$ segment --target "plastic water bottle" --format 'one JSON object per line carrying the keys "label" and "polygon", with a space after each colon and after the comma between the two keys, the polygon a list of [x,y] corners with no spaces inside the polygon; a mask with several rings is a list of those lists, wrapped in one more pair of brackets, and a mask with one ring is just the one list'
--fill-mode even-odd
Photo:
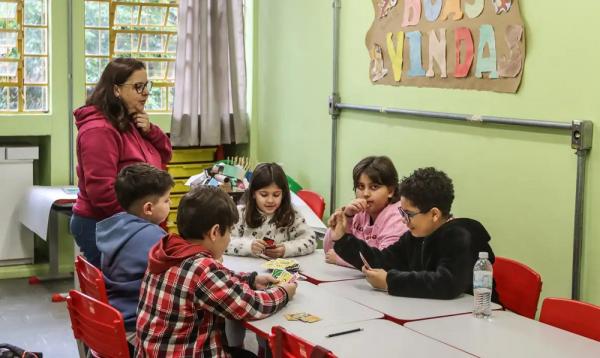
{"label": "plastic water bottle", "polygon": [[492,265],[488,259],[488,252],[479,252],[479,258],[474,266],[473,275],[473,285],[474,305],[474,309],[473,313],[475,317],[482,318],[487,318],[491,316],[491,297],[492,293],[493,271]]}

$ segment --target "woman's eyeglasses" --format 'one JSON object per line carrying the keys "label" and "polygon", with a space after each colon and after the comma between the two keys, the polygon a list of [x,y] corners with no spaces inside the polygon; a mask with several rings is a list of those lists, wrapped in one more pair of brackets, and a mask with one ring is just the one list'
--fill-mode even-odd
{"label": "woman's eyeglasses", "polygon": [[153,85],[152,81],[148,81],[150,82],[140,83],[142,82],[134,83],[124,83],[118,86],[132,86],[137,93],[142,95],[145,89],[149,92],[147,93],[151,92]]}

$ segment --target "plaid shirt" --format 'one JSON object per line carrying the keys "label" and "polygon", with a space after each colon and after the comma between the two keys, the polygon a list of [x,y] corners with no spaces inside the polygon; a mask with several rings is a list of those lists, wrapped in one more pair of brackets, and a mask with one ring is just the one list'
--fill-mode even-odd
{"label": "plaid shirt", "polygon": [[245,273],[234,273],[215,260],[200,253],[184,260],[177,266],[173,266],[161,274],[153,274],[147,270],[141,289],[140,302],[138,308],[136,357],[231,357],[224,349],[227,344],[225,333],[225,318],[236,320],[260,319],[271,315],[287,303],[287,293],[281,286],[263,290],[253,290],[248,283],[252,282],[255,274]]}

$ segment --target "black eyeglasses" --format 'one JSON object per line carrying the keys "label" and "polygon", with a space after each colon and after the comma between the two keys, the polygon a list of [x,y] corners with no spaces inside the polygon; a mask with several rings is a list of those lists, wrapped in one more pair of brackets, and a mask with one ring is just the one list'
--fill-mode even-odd
{"label": "black eyeglasses", "polygon": [[152,81],[148,81],[150,82],[142,83],[141,82],[135,83],[124,83],[118,86],[133,86],[134,90],[139,94],[142,94],[146,89],[149,93],[152,89],[153,85]]}
{"label": "black eyeglasses", "polygon": [[419,214],[423,214],[429,211],[430,210],[428,210],[424,212],[418,211],[420,212],[408,212],[403,209],[400,207],[398,207],[400,213],[406,222],[406,223],[410,223],[411,219],[415,216]]}

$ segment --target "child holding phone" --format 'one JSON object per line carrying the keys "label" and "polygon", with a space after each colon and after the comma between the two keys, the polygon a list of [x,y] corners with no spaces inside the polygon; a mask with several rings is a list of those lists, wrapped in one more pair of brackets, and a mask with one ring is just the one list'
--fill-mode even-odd
{"label": "child holding phone", "polygon": [[291,196],[286,176],[282,168],[275,163],[264,163],[257,166],[253,173],[249,188],[245,198],[245,205],[238,208],[240,218],[232,231],[232,239],[226,251],[226,255],[245,256],[256,256],[263,254],[271,258],[290,257],[311,254],[315,249],[317,244],[315,232],[307,225],[304,217],[294,209],[291,203]]}

